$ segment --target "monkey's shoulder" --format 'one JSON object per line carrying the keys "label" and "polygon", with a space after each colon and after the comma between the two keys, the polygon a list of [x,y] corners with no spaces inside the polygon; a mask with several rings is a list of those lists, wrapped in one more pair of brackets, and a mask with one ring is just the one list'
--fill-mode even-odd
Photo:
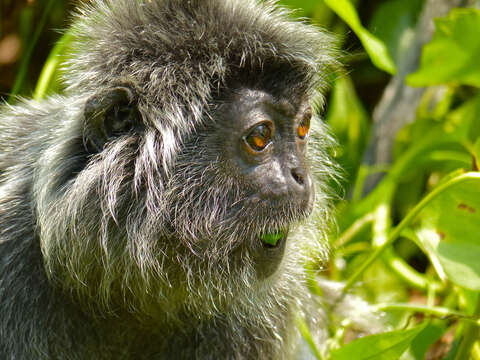
{"label": "monkey's shoulder", "polygon": [[44,153],[50,144],[55,142],[59,135],[60,130],[65,127],[67,121],[71,121],[71,115],[69,118],[69,100],[60,96],[56,96],[40,102],[32,100],[20,99],[15,106],[5,104],[0,107],[0,172],[6,171],[10,168],[19,164],[29,165],[38,160],[39,155]]}

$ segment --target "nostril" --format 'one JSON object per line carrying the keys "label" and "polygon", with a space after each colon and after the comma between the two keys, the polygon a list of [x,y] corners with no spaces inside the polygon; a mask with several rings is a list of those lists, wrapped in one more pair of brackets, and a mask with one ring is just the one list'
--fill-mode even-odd
{"label": "nostril", "polygon": [[297,169],[292,169],[291,172],[292,176],[297,183],[302,186],[304,185],[304,178],[300,171]]}

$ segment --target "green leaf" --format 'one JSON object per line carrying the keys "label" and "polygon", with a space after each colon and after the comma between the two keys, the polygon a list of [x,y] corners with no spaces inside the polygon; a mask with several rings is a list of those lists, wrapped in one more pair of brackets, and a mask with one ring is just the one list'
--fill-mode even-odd
{"label": "green leaf", "polygon": [[412,44],[414,37],[414,29],[418,16],[423,4],[423,0],[388,0],[390,1],[380,2],[377,7],[368,28],[373,33],[382,41],[387,45],[389,53],[397,64],[400,58]]}
{"label": "green leaf", "polygon": [[297,325],[302,336],[317,359],[321,360],[323,358],[322,357],[319,351],[316,346],[312,336],[309,328],[306,322],[302,317],[298,316],[296,320],[297,320]]}
{"label": "green leaf", "polygon": [[50,53],[48,58],[43,68],[35,89],[34,94],[34,99],[39,100],[45,97],[49,90],[53,87],[52,83],[56,76],[58,76],[60,71],[59,68],[61,64],[65,59],[62,57],[70,45],[73,39],[73,35],[67,31],[57,43]]}
{"label": "green leaf", "polygon": [[480,173],[474,172],[458,176],[463,180],[447,188],[432,200],[420,213],[422,224],[417,230],[417,236],[432,261],[437,272],[441,278],[447,277],[453,282],[470,290],[480,290]]}
{"label": "green leaf", "polygon": [[362,26],[356,10],[349,0],[324,0],[327,6],[331,8],[336,14],[346,22],[355,33],[361,41],[373,64],[377,67],[393,75],[396,71],[395,66],[388,52],[386,45]]}
{"label": "green leaf", "polygon": [[[42,13],[42,15],[33,35],[32,38],[28,38],[28,41],[23,41],[26,39],[22,39],[22,44],[28,44],[26,48],[22,50],[22,55],[20,64],[16,79],[8,99],[8,103],[13,103],[16,99],[17,95],[22,88],[28,72],[29,66],[33,52],[43,30],[46,24],[52,8],[55,4],[55,0],[48,0]],[[33,16],[33,11],[27,7],[24,10],[25,14],[28,15],[24,22],[29,23],[31,22],[30,17]],[[30,25],[24,25],[27,27]]]}
{"label": "green leaf", "polygon": [[357,95],[353,84],[349,76],[345,76],[340,78],[336,81],[332,91],[332,95],[329,104],[328,112],[326,116],[326,120],[341,145],[343,150],[338,159],[343,168],[351,175],[355,173],[361,161],[362,155],[367,144],[369,132],[369,117],[363,105]]}
{"label": "green leaf", "polygon": [[455,135],[461,143],[468,142],[466,143],[475,142],[480,136],[480,94],[477,95],[469,99],[463,103],[457,108],[449,113],[444,124],[444,131]]}
{"label": "green leaf", "polygon": [[429,322],[425,329],[414,339],[411,345],[410,352],[414,359],[423,360],[430,345],[436,341],[442,336],[446,329],[446,327],[444,323]]}
{"label": "green leaf", "polygon": [[280,232],[276,233],[270,233],[264,234],[261,236],[261,240],[266,244],[273,245],[271,246],[276,246],[279,240],[284,236],[283,232]]}
{"label": "green leaf", "polygon": [[426,86],[445,83],[454,83],[480,86],[480,68],[477,61],[480,57],[480,38],[477,31],[480,27],[480,11],[476,9],[453,9],[447,17],[435,20],[436,29],[432,41],[424,46],[421,58],[419,70],[407,77],[407,83],[412,86]]}
{"label": "green leaf", "polygon": [[402,354],[406,351],[412,342],[425,328],[428,323],[425,323],[412,329],[402,330],[398,330],[380,334],[363,337],[348,344],[337,350],[332,353],[332,360],[349,360],[353,359],[358,360],[386,360],[399,359]]}

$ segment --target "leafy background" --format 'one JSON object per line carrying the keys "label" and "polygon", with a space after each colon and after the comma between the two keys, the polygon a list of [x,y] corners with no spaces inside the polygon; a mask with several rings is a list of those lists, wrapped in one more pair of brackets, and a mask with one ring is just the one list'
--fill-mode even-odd
{"label": "leafy background", "polygon": [[[344,169],[341,185],[343,200],[336,201],[338,229],[331,232],[332,255],[328,264],[311,263],[312,274],[345,282],[344,293],[358,293],[370,301],[375,309],[385,313],[386,332],[362,337],[354,336],[351,322],[331,319],[329,353],[313,348],[317,358],[346,359],[480,359],[480,172],[480,18],[479,3],[472,0],[281,0],[283,5],[294,10],[293,15],[339,35],[340,61],[345,64],[345,71],[332,75],[332,85],[324,117],[339,141],[335,156]],[[61,89],[58,69],[70,40],[68,33],[58,31],[68,27],[73,1],[53,0],[1,0],[0,9],[0,98],[14,104],[17,95],[32,96],[38,99]],[[308,328],[300,327],[308,342]],[[312,281],[312,291],[320,291]]]}

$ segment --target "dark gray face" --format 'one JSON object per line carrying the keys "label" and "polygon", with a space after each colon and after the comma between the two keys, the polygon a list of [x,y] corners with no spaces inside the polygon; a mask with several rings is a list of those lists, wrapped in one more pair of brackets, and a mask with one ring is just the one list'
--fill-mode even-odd
{"label": "dark gray face", "polygon": [[224,133],[225,139],[224,145],[226,153],[237,170],[255,190],[251,198],[273,202],[293,202],[305,208],[311,200],[312,181],[305,163],[304,155],[310,119],[312,115],[310,107],[306,103],[296,104],[284,99],[277,100],[267,93],[260,91],[245,90],[240,93],[235,101],[225,106],[226,110],[221,123],[229,122],[229,129]]}
{"label": "dark gray face", "polygon": [[311,176],[305,161],[305,152],[312,111],[310,106],[304,101],[293,102],[289,99],[277,99],[264,91],[243,89],[237,93],[230,101],[219,107],[218,135],[222,140],[220,146],[224,160],[224,171],[237,178],[239,182],[247,186],[248,192],[245,196],[243,210],[251,213],[250,224],[257,231],[263,225],[265,230],[257,234],[252,244],[255,264],[259,277],[267,277],[273,273],[281,261],[287,238],[289,223],[305,216],[310,213],[313,203],[314,193]]}

